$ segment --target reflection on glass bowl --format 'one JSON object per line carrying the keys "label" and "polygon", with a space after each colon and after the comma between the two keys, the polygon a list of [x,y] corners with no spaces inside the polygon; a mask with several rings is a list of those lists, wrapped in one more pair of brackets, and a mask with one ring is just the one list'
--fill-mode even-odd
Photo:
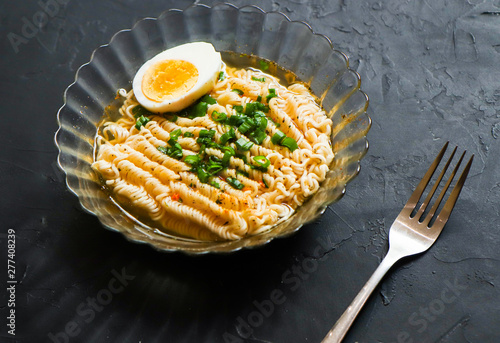
{"label": "reflection on glass bowl", "polygon": [[[213,6],[195,5],[183,10],[169,10],[155,19],[149,18],[141,20],[130,30],[123,30],[114,35],[110,43],[95,50],[90,62],[80,67],[74,83],[67,88],[64,95],[65,102],[58,114],[59,128],[55,137],[59,152],[58,161],[61,168],[65,171],[68,188],[77,195],[84,210],[97,216],[105,227],[122,233],[131,241],[147,243],[160,250],[169,251],[182,251],[194,254],[213,252],[230,252],[246,247],[260,246],[277,237],[284,237],[296,231],[306,223],[320,216],[328,205],[340,199],[344,193],[346,184],[359,173],[359,161],[366,153],[368,146],[366,135],[372,122],[366,113],[368,98],[360,89],[360,76],[349,68],[347,56],[333,48],[329,39],[323,35],[315,34],[307,23],[290,21],[284,14],[275,12],[267,13],[255,6],[237,7],[227,4]],[[127,212],[105,191],[91,167],[94,157],[94,140],[99,124],[106,112],[112,111],[117,89],[131,87],[131,81],[141,65],[156,54],[171,47],[194,41],[211,42],[218,51],[252,55],[276,62],[279,66],[295,73],[319,98],[323,107],[333,122],[331,141],[335,158],[327,177],[318,191],[291,217],[269,231],[235,241],[206,242],[175,236],[141,222]]]}

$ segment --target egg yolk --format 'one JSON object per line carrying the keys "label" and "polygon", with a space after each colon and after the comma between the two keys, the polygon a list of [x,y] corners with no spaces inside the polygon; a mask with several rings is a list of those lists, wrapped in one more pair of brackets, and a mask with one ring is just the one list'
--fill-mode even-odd
{"label": "egg yolk", "polygon": [[190,62],[179,60],[163,60],[165,61],[160,61],[151,66],[144,74],[142,82],[142,93],[149,99],[156,102],[161,102],[181,96],[190,90],[197,82],[199,74],[197,68]]}

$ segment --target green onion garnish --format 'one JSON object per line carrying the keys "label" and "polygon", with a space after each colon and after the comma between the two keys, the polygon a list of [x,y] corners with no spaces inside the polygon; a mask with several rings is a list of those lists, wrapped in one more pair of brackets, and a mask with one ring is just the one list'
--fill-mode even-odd
{"label": "green onion garnish", "polygon": [[241,137],[235,143],[238,149],[244,151],[248,151],[253,145],[253,143],[249,141],[248,142],[245,138]]}
{"label": "green onion garnish", "polygon": [[257,111],[261,111],[266,113],[269,111],[269,107],[259,102],[250,102],[252,103],[247,103],[245,107],[245,114],[247,115],[254,116],[254,113]]}
{"label": "green onion garnish", "polygon": [[266,95],[266,100],[269,104],[270,99],[278,96],[277,95],[274,88],[269,88],[268,91],[269,92],[267,96]]}
{"label": "green onion garnish", "polygon": [[238,126],[242,124],[246,117],[247,116],[241,115],[232,115],[232,116],[228,118],[227,123],[228,124],[232,126]]}
{"label": "green onion garnish", "polygon": [[273,136],[271,139],[271,142],[276,145],[281,144],[282,140],[286,137],[285,133],[281,132],[283,131],[278,130]]}
{"label": "green onion garnish", "polygon": [[222,113],[215,111],[213,111],[211,115],[212,120],[214,120],[216,122],[221,122],[226,120],[227,119],[227,115],[226,113]]}
{"label": "green onion garnish", "polygon": [[176,149],[172,149],[166,152],[168,156],[173,158],[179,160],[181,159],[183,155],[182,150]]}
{"label": "green onion garnish", "polygon": [[157,149],[157,150],[164,154],[167,154],[167,148],[162,146],[158,146]]}
{"label": "green onion garnish", "polygon": [[252,76],[252,79],[253,81],[264,82],[266,81],[265,77],[259,78]]}
{"label": "green onion garnish", "polygon": [[184,160],[185,163],[192,165],[196,165],[200,163],[200,156],[198,155],[188,155]]}
{"label": "green onion garnish", "polygon": [[200,100],[202,102],[204,102],[208,104],[216,104],[216,100],[209,95],[207,94],[203,96]]}
{"label": "green onion garnish", "polygon": [[211,175],[213,175],[217,173],[223,169],[223,166],[219,163],[211,162],[207,167],[207,172]]}
{"label": "green onion garnish", "polygon": [[263,112],[259,110],[258,110],[254,112],[253,111],[253,116],[256,117],[266,117],[266,114]]}
{"label": "green onion garnish", "polygon": [[141,130],[142,126],[146,125],[150,120],[150,119],[141,115],[139,118],[138,116],[135,126],[137,130]]}
{"label": "green onion garnish", "polygon": [[231,153],[232,156],[236,155],[235,154],[235,150],[230,146],[225,146],[220,149],[224,152],[228,152]]}
{"label": "green onion garnish", "polygon": [[196,171],[197,171],[197,175],[201,182],[203,183],[207,183],[210,175],[201,167],[198,167]]}
{"label": "green onion garnish", "polygon": [[269,69],[269,64],[266,62],[262,60],[259,60],[260,69],[263,71],[265,71]]}
{"label": "green onion garnish", "polygon": [[232,187],[237,189],[240,190],[244,188],[244,186],[238,179],[230,177],[229,176],[226,180],[228,184],[230,184]]}
{"label": "green onion garnish", "polygon": [[265,132],[259,129],[255,129],[254,131],[249,134],[249,138],[255,143],[260,145],[264,141],[267,136]]}
{"label": "green onion garnish", "polygon": [[265,179],[263,178],[262,177],[262,181],[265,187],[268,188],[269,188],[269,187]]}
{"label": "green onion garnish", "polygon": [[243,113],[243,106],[239,105],[235,105],[234,107],[233,105],[233,108],[235,111],[239,113]]}
{"label": "green onion garnish", "polygon": [[208,108],[208,103],[204,102],[199,102],[187,108],[186,111],[188,118],[192,119],[197,117],[201,117],[205,116],[206,113]]}
{"label": "green onion garnish", "polygon": [[220,189],[220,184],[215,181],[211,181],[210,184],[212,186],[218,189]]}
{"label": "green onion garnish", "polygon": [[[267,127],[268,121],[266,117],[264,116],[256,116],[255,119],[255,121],[257,128],[263,131],[265,131]],[[259,112],[263,114],[262,112],[258,111],[257,110],[257,114]]]}
{"label": "green onion garnish", "polygon": [[250,102],[252,103],[247,103],[245,107],[245,114],[253,116],[253,112],[255,112],[257,110],[260,103],[256,102]]}
{"label": "green onion garnish", "polygon": [[231,90],[241,96],[242,95],[245,93],[241,90],[239,89],[233,89]]}
{"label": "green onion garnish", "polygon": [[260,94],[257,98],[257,102],[261,102],[262,101],[262,97]]}
{"label": "green onion garnish", "polygon": [[184,132],[183,135],[183,137],[194,137],[194,134],[190,132]]}
{"label": "green onion garnish", "polygon": [[174,114],[173,116],[168,116],[165,118],[171,122],[176,122],[178,118],[178,116]]}
{"label": "green onion garnish", "polygon": [[219,72],[218,81],[223,81],[225,78],[224,72],[222,71]]}
{"label": "green onion garnish", "polygon": [[181,134],[182,133],[181,129],[177,129],[169,133],[170,136],[170,139],[174,140],[175,142]]}
{"label": "green onion garnish", "polygon": [[132,110],[135,120],[136,119],[142,116],[152,115],[153,113],[147,110],[147,109],[140,105],[136,105]]}
{"label": "green onion garnish", "polygon": [[169,147],[165,147],[161,146],[157,147],[157,150],[164,154],[168,155],[168,156],[173,158],[179,160],[183,157],[182,148],[179,143],[175,142],[174,141],[175,144],[173,146]]}
{"label": "green onion garnish", "polygon": [[254,121],[250,118],[247,118],[238,128],[239,131],[244,134],[248,131],[254,129],[255,125]]}
{"label": "green onion garnish", "polygon": [[230,161],[230,159],[233,155],[234,157],[234,150],[233,152],[229,151],[226,151],[222,159],[222,165],[224,166],[228,166]]}
{"label": "green onion garnish", "polygon": [[213,138],[215,134],[215,130],[209,129],[211,130],[202,129],[199,133],[199,137],[203,138],[207,137],[209,138]]}
{"label": "green onion garnish", "polygon": [[234,128],[231,128],[229,131],[224,133],[220,138],[220,144],[225,144],[230,140],[236,138]]}
{"label": "green onion garnish", "polygon": [[266,171],[267,171],[267,169],[270,165],[270,161],[264,156],[261,155],[253,157],[254,161],[258,164],[259,169]]}
{"label": "green onion garnish", "polygon": [[290,137],[285,137],[281,143],[281,145],[286,147],[292,152],[298,148],[298,144],[297,144],[296,140]]}

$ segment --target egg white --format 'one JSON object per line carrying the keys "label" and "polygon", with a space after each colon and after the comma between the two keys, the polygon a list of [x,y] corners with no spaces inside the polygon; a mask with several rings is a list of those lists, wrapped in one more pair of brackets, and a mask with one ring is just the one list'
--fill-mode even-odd
{"label": "egg white", "polygon": [[[169,112],[177,112],[189,106],[199,98],[210,91],[214,87],[223,65],[221,58],[220,53],[216,52],[212,44],[204,42],[194,42],[185,44],[163,51],[143,64],[136,74],[133,81],[133,88],[134,94],[138,102],[144,107],[150,111],[158,113]],[[174,98],[159,102],[154,101],[146,97],[142,89],[142,80],[147,70],[156,63],[164,60],[180,60],[189,62],[194,65],[198,72],[198,78],[194,86],[182,95]]]}

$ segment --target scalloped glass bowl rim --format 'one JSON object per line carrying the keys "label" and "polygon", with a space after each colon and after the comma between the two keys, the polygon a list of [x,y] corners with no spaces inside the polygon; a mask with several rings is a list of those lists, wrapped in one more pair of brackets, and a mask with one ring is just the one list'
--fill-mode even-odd
{"label": "scalloped glass bowl rim", "polygon": [[[79,194],[70,184],[68,178],[68,173],[61,162],[62,149],[57,139],[59,132],[63,129],[60,116],[62,111],[68,103],[67,98],[69,90],[78,82],[80,72],[83,68],[92,63],[97,52],[101,49],[109,47],[118,35],[125,33],[130,33],[143,22],[149,20],[157,20],[171,12],[179,12],[183,13],[193,7],[203,7],[211,9],[221,6],[230,6],[239,11],[250,9],[258,10],[264,14],[277,14],[282,16],[288,23],[298,23],[304,25],[310,30],[312,34],[324,38],[328,43],[332,51],[337,53],[345,58],[346,70],[355,73],[360,83],[360,75],[349,67],[349,59],[343,52],[333,48],[333,44],[329,38],[323,34],[316,33],[307,22],[291,20],[286,14],[278,11],[271,11],[267,12],[255,5],[250,5],[239,7],[229,3],[220,3],[213,6],[209,6],[202,4],[194,4],[183,10],[179,9],[170,9],[163,12],[156,18],[150,17],[143,18],[136,22],[131,29],[124,29],[115,33],[107,44],[101,45],[92,52],[90,61],[80,66],[76,72],[74,81],[65,89],[63,97],[64,102],[57,113],[58,130],[55,132],[54,141],[58,149],[58,155],[57,160],[59,168],[66,174],[65,182],[67,187],[72,193],[76,195],[82,208],[88,213],[97,216],[104,227],[110,230],[122,233],[129,241],[137,243],[148,244],[159,251],[168,252],[180,251],[192,255],[197,255],[209,253],[228,253],[237,251],[243,248],[255,248],[266,244],[276,238],[284,238],[296,232],[305,224],[323,214],[327,206],[341,199],[345,193],[347,183],[351,181],[359,173],[360,167],[360,161],[366,153],[368,149],[368,142],[366,139],[366,133],[363,137],[365,144],[364,150],[356,162],[357,166],[356,170],[351,177],[342,185],[342,189],[339,195],[328,203],[319,206],[315,216],[308,221],[304,222],[285,232],[280,235],[269,236],[264,240],[259,241],[258,244],[241,244],[237,245],[237,242],[242,242],[246,239],[269,233],[269,231],[253,236],[246,237],[237,241],[209,242],[205,242],[182,237],[168,236],[174,240],[191,241],[201,245],[208,244],[215,244],[209,249],[187,249],[176,246],[159,246],[150,240],[134,238],[129,236],[118,228],[104,223],[95,211],[85,206]],[[140,226],[149,230],[160,231],[146,225],[124,211],[126,216]],[[368,122],[367,132],[371,125],[371,118],[365,113],[368,106],[368,96],[358,86],[357,91],[361,92],[366,98],[366,102],[364,114],[367,116]],[[236,246],[220,250],[215,245],[223,243],[236,243]],[[110,198],[114,206],[122,207],[117,202]]]}

